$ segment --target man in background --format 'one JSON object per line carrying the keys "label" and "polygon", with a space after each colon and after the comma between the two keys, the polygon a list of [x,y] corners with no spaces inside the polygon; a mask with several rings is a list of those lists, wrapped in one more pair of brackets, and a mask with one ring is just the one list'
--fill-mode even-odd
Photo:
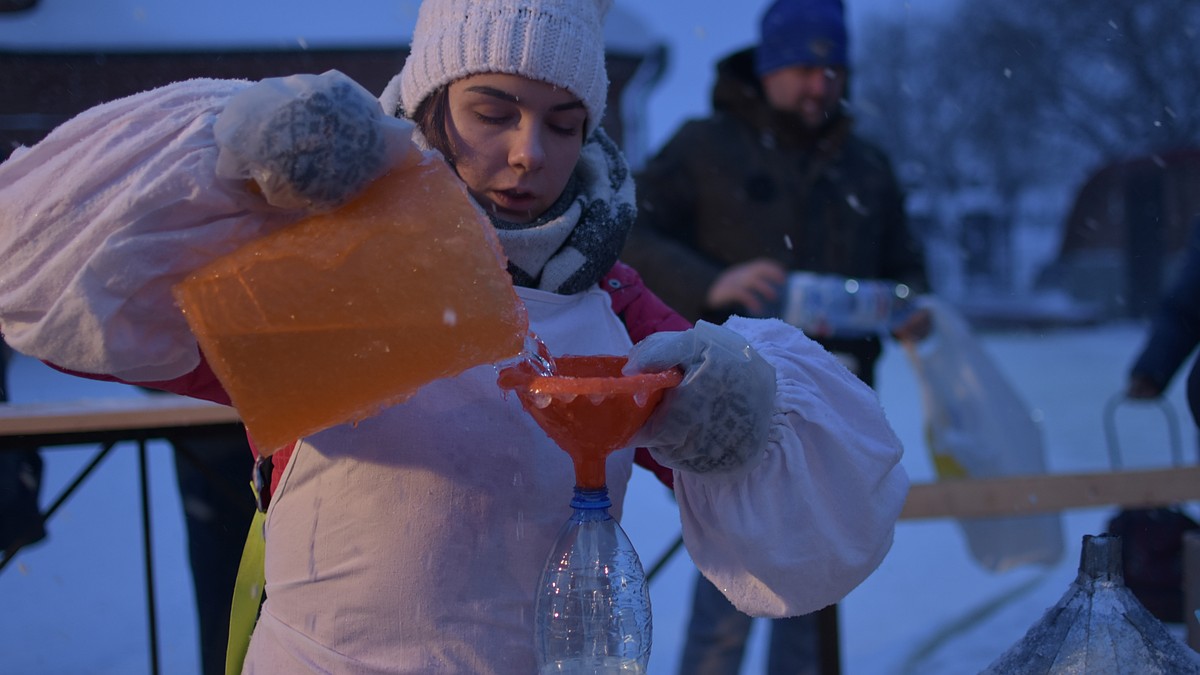
{"label": "man in background", "polygon": [[[689,319],[721,323],[731,315],[778,316],[789,274],[799,271],[902,283],[921,293],[927,286],[921,246],[908,232],[903,195],[885,153],[856,135],[845,101],[848,82],[848,39],[841,0],[777,0],[761,18],[759,45],[726,56],[718,65],[711,117],[687,121],[637,176],[639,217],[622,257],[640,272],[650,288]],[[712,584],[699,575],[680,673],[688,675],[737,674],[753,619],[738,612]],[[768,669],[770,674],[838,673],[836,607],[815,614],[773,620]],[[874,384],[874,367],[882,349],[880,336],[871,334],[813,336],[870,386]],[[929,313],[919,309],[889,329],[898,339],[919,340],[930,330]]]}

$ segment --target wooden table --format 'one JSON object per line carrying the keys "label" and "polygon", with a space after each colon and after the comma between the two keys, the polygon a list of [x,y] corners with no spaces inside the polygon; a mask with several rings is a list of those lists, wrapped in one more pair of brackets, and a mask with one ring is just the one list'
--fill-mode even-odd
{"label": "wooden table", "polygon": [[[125,442],[135,443],[139,454],[139,475],[145,580],[148,617],[151,673],[160,673],[158,642],[146,445],[147,441],[188,435],[192,437],[214,433],[225,433],[242,427],[236,411],[228,407],[173,395],[149,393],[143,397],[96,399],[66,402],[17,404],[0,404],[0,452],[96,444],[100,446],[96,454],[52,502],[44,514],[46,521],[66,501],[116,445]],[[8,553],[0,562],[0,571],[17,555],[18,549]]]}
{"label": "wooden table", "polygon": [[162,438],[181,431],[201,432],[212,427],[227,427],[232,424],[240,424],[236,411],[229,407],[174,395],[157,393],[134,397],[55,402],[0,405],[0,451],[33,444],[42,446]]}

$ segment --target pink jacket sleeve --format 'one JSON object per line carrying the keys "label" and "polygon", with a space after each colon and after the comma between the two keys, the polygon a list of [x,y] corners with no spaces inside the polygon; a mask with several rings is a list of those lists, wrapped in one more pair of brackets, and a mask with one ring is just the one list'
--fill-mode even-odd
{"label": "pink jacket sleeve", "polygon": [[[601,286],[610,293],[614,311],[623,321],[632,339],[635,344],[653,333],[667,331],[681,331],[691,328],[692,324],[669,307],[646,287],[640,276],[633,268],[619,262],[614,267],[601,281]],[[657,463],[645,448],[638,448],[635,452],[635,463],[653,473],[659,481],[669,488],[674,488],[674,471]]]}

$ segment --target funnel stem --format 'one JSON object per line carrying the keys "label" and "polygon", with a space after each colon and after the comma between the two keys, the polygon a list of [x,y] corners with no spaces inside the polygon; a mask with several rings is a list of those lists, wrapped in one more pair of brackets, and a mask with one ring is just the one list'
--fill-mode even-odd
{"label": "funnel stem", "polygon": [[592,490],[604,488],[606,484],[606,469],[607,453],[585,452],[580,451],[578,455],[573,456],[577,486],[586,489]]}

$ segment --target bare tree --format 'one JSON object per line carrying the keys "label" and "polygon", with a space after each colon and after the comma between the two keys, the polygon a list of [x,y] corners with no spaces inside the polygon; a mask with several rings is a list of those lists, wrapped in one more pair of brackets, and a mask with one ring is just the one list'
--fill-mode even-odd
{"label": "bare tree", "polygon": [[959,5],[953,15],[916,24],[910,18],[879,18],[865,26],[864,42],[870,44],[869,57],[855,69],[855,101],[866,126],[902,161],[926,165],[950,162],[959,173],[982,177],[1002,171],[1043,179],[1039,165],[1058,175],[1062,153],[1071,148],[1086,161],[1106,160],[1193,144],[1200,140],[1200,5],[1192,0],[1157,0],[1151,4],[1122,0],[1092,0],[1086,3],[1048,2],[1041,0],[970,0]]}
{"label": "bare tree", "polygon": [[1001,204],[1013,204],[1024,190],[1049,184],[1073,188],[1099,163],[1196,144],[1200,137],[1200,4],[1192,0],[1157,0],[1148,4],[1127,0],[1093,0],[1083,3],[1049,0],[964,0],[943,17],[905,15],[899,18],[878,17],[863,27],[864,61],[855,68],[854,107],[867,134],[885,146],[909,183],[944,194],[968,185],[987,185],[999,195]]}

